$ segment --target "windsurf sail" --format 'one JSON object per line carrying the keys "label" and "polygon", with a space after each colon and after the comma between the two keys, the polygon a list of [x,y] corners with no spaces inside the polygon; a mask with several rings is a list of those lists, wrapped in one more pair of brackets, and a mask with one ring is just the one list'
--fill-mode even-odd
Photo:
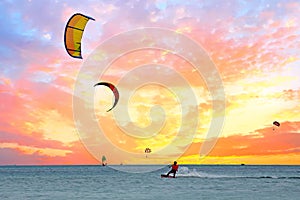
{"label": "windsurf sail", "polygon": [[102,166],[106,166],[107,165],[107,161],[105,156],[103,154],[102,159]]}

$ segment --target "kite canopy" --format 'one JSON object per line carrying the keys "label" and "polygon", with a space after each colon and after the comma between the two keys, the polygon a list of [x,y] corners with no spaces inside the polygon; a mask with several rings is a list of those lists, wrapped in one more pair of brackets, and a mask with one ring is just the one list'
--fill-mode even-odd
{"label": "kite canopy", "polygon": [[274,121],[273,124],[274,125],[279,127],[280,125],[280,123],[276,121]]}
{"label": "kite canopy", "polygon": [[109,87],[112,91],[114,93],[115,99],[113,106],[108,110],[106,111],[108,112],[114,108],[118,102],[119,98],[119,93],[117,89],[113,84],[106,82],[100,82],[96,84],[95,83],[94,87],[99,85],[103,85]]}
{"label": "kite canopy", "polygon": [[150,148],[146,148],[145,151],[145,153],[151,153],[151,149]]}
{"label": "kite canopy", "polygon": [[70,56],[76,58],[81,58],[82,60],[81,49],[81,41],[84,30],[88,20],[95,20],[92,18],[79,13],[77,13],[72,16],[69,20],[65,28],[64,38],[64,42],[66,50]]}
{"label": "kite canopy", "polygon": [[151,149],[147,147],[145,150],[146,156],[147,159],[147,154],[151,153]]}

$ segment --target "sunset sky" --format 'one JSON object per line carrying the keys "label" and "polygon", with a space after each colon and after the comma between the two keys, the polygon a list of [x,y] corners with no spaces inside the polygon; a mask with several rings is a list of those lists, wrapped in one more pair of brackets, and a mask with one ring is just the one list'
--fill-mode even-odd
{"label": "sunset sky", "polygon": [[[2,19],[0,23],[0,95],[1,101],[0,112],[0,165],[97,164],[101,162],[102,155],[106,155],[109,164],[156,164],[169,163],[176,159],[182,164],[300,164],[300,2],[296,0],[234,0],[230,1],[214,0],[210,1],[152,0],[103,0],[99,1],[21,0],[1,0],[0,7]],[[82,59],[73,58],[65,51],[64,40],[65,27],[70,17],[77,12],[96,19],[88,21],[81,41]],[[110,112],[105,112],[112,106],[114,99],[113,94],[107,87],[92,86],[102,80],[116,85],[120,94],[120,99],[116,107]],[[208,151],[200,157],[200,148],[211,139],[215,139]],[[165,48],[150,48],[161,41],[167,43]],[[145,38],[125,35],[130,31],[136,31]],[[201,56],[207,65],[198,66],[195,60]],[[153,151],[146,156],[144,150],[147,146]],[[272,124],[275,120],[281,123],[280,128]],[[190,40],[197,48],[188,45]],[[112,62],[104,64],[110,58]]]}

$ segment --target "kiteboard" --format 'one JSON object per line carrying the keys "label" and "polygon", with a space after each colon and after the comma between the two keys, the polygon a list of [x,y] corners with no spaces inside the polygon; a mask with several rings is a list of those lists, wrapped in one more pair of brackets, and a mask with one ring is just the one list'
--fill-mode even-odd
{"label": "kiteboard", "polygon": [[161,178],[177,178],[172,176],[174,175],[172,175],[161,174]]}

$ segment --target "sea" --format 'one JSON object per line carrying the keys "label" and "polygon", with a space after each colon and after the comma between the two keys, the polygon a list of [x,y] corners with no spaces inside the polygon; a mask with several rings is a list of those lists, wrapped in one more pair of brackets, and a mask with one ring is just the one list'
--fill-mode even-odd
{"label": "sea", "polygon": [[188,200],[211,199],[215,200],[238,199],[246,200],[250,199],[261,200],[267,199],[274,200],[300,200],[300,166],[240,165],[180,165],[176,178],[161,178],[160,174],[166,174],[169,170],[168,166],[150,165],[94,166],[0,166],[0,200],[52,199],[56,200],[77,199],[83,200],[87,199],[124,200]]}

